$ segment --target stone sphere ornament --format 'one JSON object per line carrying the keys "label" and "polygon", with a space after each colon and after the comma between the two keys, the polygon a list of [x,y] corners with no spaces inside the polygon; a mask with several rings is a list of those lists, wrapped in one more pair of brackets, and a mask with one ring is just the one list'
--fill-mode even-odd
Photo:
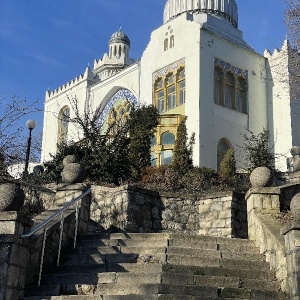
{"label": "stone sphere ornament", "polygon": [[86,176],[86,172],[84,167],[81,164],[77,163],[68,163],[64,168],[61,174],[62,178],[62,182],[65,183],[73,184],[76,183],[81,183],[85,180]]}
{"label": "stone sphere ornament", "polygon": [[297,194],[293,197],[291,201],[290,206],[291,213],[295,219],[299,220],[300,218],[300,193]]}
{"label": "stone sphere ornament", "polygon": [[44,170],[43,166],[39,165],[35,166],[33,169],[33,173],[39,175],[37,174],[41,174],[45,171]]}
{"label": "stone sphere ornament", "polygon": [[78,163],[78,160],[75,155],[66,155],[68,156],[64,157],[63,161],[63,165],[65,168],[68,164],[73,163]]}
{"label": "stone sphere ornament", "polygon": [[295,146],[291,148],[290,152],[292,156],[300,155],[300,146]]}
{"label": "stone sphere ornament", "polygon": [[12,183],[3,183],[5,184],[0,184],[0,211],[17,211],[21,209],[23,205],[25,200],[25,196],[24,192],[20,187],[19,185]]}
{"label": "stone sphere ornament", "polygon": [[271,186],[273,182],[273,178],[272,173],[270,169],[266,167],[259,167],[255,169],[254,169],[250,175],[250,180],[252,187],[256,188],[265,187],[269,187]]}

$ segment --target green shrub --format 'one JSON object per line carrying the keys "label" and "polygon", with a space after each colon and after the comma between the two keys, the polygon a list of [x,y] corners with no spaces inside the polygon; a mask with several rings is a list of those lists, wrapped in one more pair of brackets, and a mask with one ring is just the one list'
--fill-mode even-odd
{"label": "green shrub", "polygon": [[258,167],[268,167],[269,169],[274,170],[274,164],[275,158],[272,147],[270,147],[269,140],[269,132],[267,129],[263,129],[263,131],[257,135],[250,131],[243,135],[244,141],[244,145],[242,150],[244,151],[246,160],[248,163],[248,168],[250,172],[254,169]]}

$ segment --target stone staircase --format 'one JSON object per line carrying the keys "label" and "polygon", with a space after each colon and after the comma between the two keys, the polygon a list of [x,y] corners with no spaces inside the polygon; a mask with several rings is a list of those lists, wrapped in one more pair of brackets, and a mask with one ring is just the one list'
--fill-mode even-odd
{"label": "stone staircase", "polygon": [[269,270],[269,265],[251,242],[245,240],[163,233],[151,234],[115,233],[116,234],[94,233],[83,237],[79,240],[77,248],[72,252],[63,257],[61,266],[48,268],[42,279],[41,287],[28,287],[26,294],[21,300],[59,299],[64,300],[92,300],[96,299],[109,300],[152,300],[156,299],[167,300],[249,299],[266,300],[285,299],[284,294],[279,291],[279,286],[274,275]]}

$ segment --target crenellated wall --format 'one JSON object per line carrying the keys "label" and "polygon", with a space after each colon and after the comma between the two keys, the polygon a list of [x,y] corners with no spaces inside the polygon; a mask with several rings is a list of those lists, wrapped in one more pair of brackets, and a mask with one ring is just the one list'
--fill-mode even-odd
{"label": "crenellated wall", "polygon": [[73,88],[77,85],[87,80],[91,82],[95,81],[94,80],[94,75],[92,71],[91,71],[89,67],[88,66],[85,70],[84,74],[82,74],[73,79],[67,83],[63,85],[52,91],[46,91],[46,96],[45,100],[46,102],[50,100],[52,98],[61,94],[61,93],[65,93],[69,90]]}

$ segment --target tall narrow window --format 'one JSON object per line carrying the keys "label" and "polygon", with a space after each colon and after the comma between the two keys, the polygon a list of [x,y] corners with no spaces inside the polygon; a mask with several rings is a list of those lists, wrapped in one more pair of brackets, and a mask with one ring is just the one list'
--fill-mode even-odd
{"label": "tall narrow window", "polygon": [[168,111],[176,106],[176,95],[175,82],[175,78],[174,74],[170,74],[167,78],[166,84],[167,86],[167,103]]}
{"label": "tall narrow window", "polygon": [[167,51],[168,49],[168,44],[169,42],[167,37],[164,41],[164,51]]}
{"label": "tall narrow window", "polygon": [[58,117],[59,122],[58,131],[58,144],[65,143],[67,142],[68,133],[68,129],[70,117],[70,108],[67,106],[66,106],[62,108],[59,114],[59,119]]}
{"label": "tall narrow window", "polygon": [[245,79],[241,77],[240,77],[237,79],[236,90],[235,109],[240,112],[245,113],[247,113],[247,84]]}
{"label": "tall narrow window", "polygon": [[218,104],[219,105],[223,105],[222,97],[223,91],[222,87],[223,75],[222,69],[219,67],[215,67],[214,72],[214,103]]}
{"label": "tall narrow window", "polygon": [[224,106],[231,109],[234,109],[235,101],[234,93],[235,85],[235,81],[234,76],[231,72],[227,72],[225,77],[225,81],[224,100]]}
{"label": "tall narrow window", "polygon": [[163,80],[161,77],[156,83],[155,88],[155,95],[157,106],[157,108],[160,113],[164,111],[165,109],[165,96]]}
{"label": "tall narrow window", "polygon": [[181,105],[185,103],[185,93],[186,89],[185,84],[185,68],[183,68],[179,70],[178,77],[178,81],[179,99],[179,105]]}
{"label": "tall narrow window", "polygon": [[174,41],[174,36],[173,34],[170,38],[170,48],[173,48],[174,47],[175,39]]}

